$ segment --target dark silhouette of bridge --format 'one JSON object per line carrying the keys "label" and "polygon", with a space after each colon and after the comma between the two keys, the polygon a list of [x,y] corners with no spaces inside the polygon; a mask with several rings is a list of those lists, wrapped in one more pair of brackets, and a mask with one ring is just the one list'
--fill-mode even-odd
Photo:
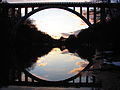
{"label": "dark silhouette of bridge", "polygon": [[[15,28],[19,27],[20,23],[24,22],[26,19],[35,13],[37,13],[39,11],[52,8],[56,8],[65,10],[70,12],[76,15],[82,19],[88,26],[92,26],[90,25],[95,24],[98,22],[104,22],[109,19],[113,18],[115,14],[114,9],[118,8],[120,7],[120,3],[88,3],[72,2],[50,2],[52,3],[48,2],[50,3],[0,3],[0,9],[3,13],[2,12],[4,18],[5,17],[9,17],[14,20],[16,25],[14,25],[14,29],[11,32],[11,36],[13,36],[9,38],[13,38],[10,41],[10,42],[13,41],[16,36],[16,31],[17,29]],[[17,18],[17,19],[15,18],[16,16]]]}
{"label": "dark silhouette of bridge", "polygon": [[[64,2],[56,2],[58,3],[53,2],[51,3],[0,3],[0,10],[4,10],[3,11],[4,16],[12,18],[13,17],[18,17],[19,19],[16,25],[16,26],[21,23],[25,20],[30,16],[35,13],[42,10],[52,8],[56,8],[66,10],[70,12],[71,12],[79,17],[89,26],[91,26],[91,24],[95,24],[100,21],[103,22],[107,20],[107,16],[106,11],[107,9],[107,13],[111,16],[108,17],[112,18],[113,14],[113,12],[111,12],[111,8],[112,9],[120,7],[120,4],[110,3],[111,4],[105,3],[88,3]],[[19,71],[18,76],[20,76],[9,84],[14,85],[20,85],[37,86],[59,86],[72,87],[70,86],[77,87],[85,86],[90,87],[100,87],[100,83],[96,81],[96,80],[95,76],[86,76],[84,82],[82,80],[82,72],[88,70],[86,69],[92,65],[90,64],[81,72],[80,72],[76,75],[67,79],[59,81],[49,81],[43,80],[33,75],[26,70],[22,71]],[[22,79],[22,75],[24,75],[24,80]],[[78,80],[79,78],[78,82],[75,82],[77,78]],[[22,8],[24,8],[24,10],[22,13]],[[21,14],[24,13],[24,15]],[[79,12],[78,10],[79,8]]]}
{"label": "dark silhouette of bridge", "polygon": [[[90,75],[88,74],[84,75],[84,73],[90,73],[90,71],[87,71],[88,69],[92,64],[93,63],[88,64],[87,68],[86,66],[81,72],[80,72],[74,76],[71,77],[64,80],[56,81],[52,81],[44,80],[33,74],[26,70],[20,71],[19,68],[16,75],[14,71],[12,74],[12,77],[16,79],[13,79],[10,83],[10,85],[27,86],[48,86],[63,87],[95,87],[99,88],[101,87],[101,83],[97,81],[95,76],[94,75]],[[14,77],[18,76],[17,77],[17,78]]]}
{"label": "dark silhouette of bridge", "polygon": [[[90,26],[91,24],[95,24],[99,21],[105,21],[107,16],[106,14],[109,13],[111,18],[114,14],[115,13],[111,11],[111,9],[118,8],[120,7],[120,4],[118,3],[88,3],[72,2],[50,2],[52,3],[48,2],[50,3],[0,3],[0,8],[2,8],[6,9],[5,15],[6,14],[10,17],[15,17],[16,15],[16,11],[17,13],[17,17],[20,17],[21,21],[23,21],[33,14],[39,11],[46,9],[53,8],[57,8],[66,10],[75,14],[79,17],[87,24]],[[21,12],[21,8],[22,9],[24,8],[24,12],[23,9]],[[22,16],[22,13],[24,13],[24,16]]]}

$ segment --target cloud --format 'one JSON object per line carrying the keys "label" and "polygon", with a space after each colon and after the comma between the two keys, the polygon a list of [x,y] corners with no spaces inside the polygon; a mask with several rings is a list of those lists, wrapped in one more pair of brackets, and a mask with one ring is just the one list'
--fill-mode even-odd
{"label": "cloud", "polygon": [[83,67],[79,67],[81,68],[76,68],[72,70],[69,72],[70,74],[73,73],[77,73],[83,70],[85,68]]}
{"label": "cloud", "polygon": [[46,66],[48,64],[46,63],[39,63],[36,65],[41,66]]}
{"label": "cloud", "polygon": [[82,30],[77,30],[72,32],[66,33],[61,33],[61,36],[66,37],[64,38],[68,38],[70,35],[74,34],[76,37],[80,32]]}
{"label": "cloud", "polygon": [[81,59],[80,58],[76,56],[72,56],[70,59],[70,61],[77,60]]}
{"label": "cloud", "polygon": [[61,50],[61,54],[68,54],[70,52],[66,49],[62,51]]}
{"label": "cloud", "polygon": [[76,65],[80,65],[80,67],[78,68],[76,68],[72,70],[69,72],[70,74],[73,73],[77,73],[83,70],[88,64],[88,62],[82,62],[84,61],[80,62],[76,62]]}
{"label": "cloud", "polygon": [[87,66],[89,62],[84,61],[86,62],[80,61],[82,62],[76,62],[76,65],[78,65],[82,67],[86,67]]}
{"label": "cloud", "polygon": [[66,38],[68,38],[70,34],[68,33],[61,33],[61,37],[62,36]]}
{"label": "cloud", "polygon": [[45,58],[43,57],[39,57],[41,58],[38,58],[37,62],[36,62],[38,66],[46,66],[47,64],[47,62],[44,62]]}

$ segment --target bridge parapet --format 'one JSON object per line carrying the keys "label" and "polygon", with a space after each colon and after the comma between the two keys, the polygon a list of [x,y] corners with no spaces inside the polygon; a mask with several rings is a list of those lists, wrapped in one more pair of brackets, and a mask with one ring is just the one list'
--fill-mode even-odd
{"label": "bridge parapet", "polygon": [[[15,17],[15,16],[20,18],[24,16],[30,12],[31,12],[38,8],[45,7],[50,7],[46,9],[52,8],[63,7],[69,8],[73,10],[81,15],[86,18],[86,21],[92,23],[90,24],[95,24],[100,21],[105,21],[109,18],[111,18],[116,14],[112,11],[115,11],[112,9],[119,9],[120,5],[120,3],[88,3],[72,2],[48,2],[50,3],[47,2],[43,3],[0,3],[0,8],[5,8],[9,10],[6,10],[8,14],[9,17]],[[25,10],[22,10],[23,9]]]}
{"label": "bridge parapet", "polygon": [[[14,81],[10,82],[10,85],[18,85],[22,86],[20,85],[25,86],[52,86],[57,87],[55,86],[62,87],[101,87],[101,83],[97,81],[96,82],[96,77],[92,75],[84,75],[84,71],[83,73],[79,74],[79,76],[77,78],[73,79],[72,79],[68,81],[67,82],[63,80],[59,81],[49,81],[38,78],[40,77],[35,76],[27,71],[22,72],[18,71],[17,76],[16,80],[15,78]],[[89,71],[87,71],[85,72],[86,74],[86,72],[89,73]]]}
{"label": "bridge parapet", "polygon": [[116,8],[120,7],[120,3],[93,3],[87,2],[89,3],[74,2],[47,2],[43,3],[44,2],[40,3],[0,3],[0,7],[4,7],[5,6],[11,8],[17,8],[32,7],[37,7],[46,6],[50,6],[48,5],[53,6],[54,5],[55,6],[59,6],[74,7],[103,7],[110,8],[108,7],[112,8]]}
{"label": "bridge parapet", "polygon": [[[101,21],[102,22],[106,21],[107,20],[111,19],[119,15],[120,13],[119,6],[120,8],[120,3],[88,3],[72,2],[48,2],[50,3],[46,2],[45,3],[41,2],[43,3],[0,3],[0,10],[4,11],[2,16],[7,16],[11,18],[13,18],[13,20],[17,20],[16,22],[20,20],[23,16],[24,17],[31,12],[34,12],[36,13],[35,10],[39,8],[49,9],[50,8],[55,8],[64,9],[70,11],[78,16],[80,16],[81,19],[90,26],[92,24],[96,24],[96,23]],[[39,11],[38,9],[37,13],[38,11]],[[33,14],[35,13],[31,13]]]}

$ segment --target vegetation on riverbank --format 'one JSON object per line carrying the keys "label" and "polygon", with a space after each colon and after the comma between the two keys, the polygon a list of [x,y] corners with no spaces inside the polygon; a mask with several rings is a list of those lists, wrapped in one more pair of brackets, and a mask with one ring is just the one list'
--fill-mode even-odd
{"label": "vegetation on riverbank", "polygon": [[120,26],[119,28],[120,22],[120,17],[118,17],[114,19],[107,22],[102,22],[95,24],[94,23],[91,27],[81,30],[81,32],[76,36],[72,35],[68,37],[70,38],[66,39],[66,43],[67,45],[71,45],[72,44],[74,46],[85,45],[89,45],[87,44],[92,45],[97,47],[101,47],[104,48],[109,46],[110,47],[119,48],[119,42],[120,34],[119,36],[120,32],[119,30]]}
{"label": "vegetation on riverbank", "polygon": [[7,12],[7,10],[2,8],[1,10],[0,8],[0,17],[1,33],[1,37],[3,46],[6,45],[6,46],[10,46],[12,42],[12,45],[17,46],[27,46],[42,45],[46,45],[51,44],[57,41],[47,34],[38,30],[36,26],[32,23],[32,20],[28,19],[19,25],[15,31],[13,32],[14,29],[12,29],[16,26],[16,22],[18,22],[18,18],[17,16],[13,17],[10,17],[6,15],[3,14],[6,14],[2,12]]}

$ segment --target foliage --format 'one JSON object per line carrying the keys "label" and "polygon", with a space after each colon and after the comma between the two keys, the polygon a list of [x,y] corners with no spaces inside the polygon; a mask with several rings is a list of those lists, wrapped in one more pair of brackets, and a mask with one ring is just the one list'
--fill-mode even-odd
{"label": "foliage", "polygon": [[[2,44],[6,44],[4,43],[7,42],[6,45],[8,45],[12,42],[13,43],[14,41],[14,39],[12,39],[12,41],[11,40],[10,38],[15,38],[15,46],[16,45],[24,45],[22,46],[26,45],[24,46],[30,45],[28,46],[46,44],[50,43],[50,44],[55,41],[55,40],[51,38],[52,37],[47,34],[40,31],[39,32],[37,28],[32,22],[32,20],[28,19],[26,21],[25,20],[23,24],[22,22],[20,26],[19,24],[19,28],[18,26],[17,28],[13,33],[13,29],[15,25],[19,20],[20,19],[19,14],[16,13],[18,13],[17,10],[15,10],[16,14],[14,15],[10,15],[10,16],[6,13],[9,11],[5,8],[0,8],[0,21],[1,27],[2,31],[1,29],[1,34],[3,42]],[[14,10],[10,9],[9,14],[12,13],[13,13]]]}
{"label": "foliage", "polygon": [[118,17],[110,21],[106,22],[100,22],[91,26],[91,27],[81,30],[81,31],[77,36],[76,38],[71,38],[71,35],[66,41],[66,43],[70,43],[66,45],[71,45],[76,47],[77,46],[82,45],[86,45],[86,46],[90,45],[94,45],[93,48],[94,46],[103,48],[108,47],[110,47],[119,48],[119,44],[118,44],[120,36],[119,33],[120,35],[119,27],[120,29],[119,24],[120,26],[120,17]]}
{"label": "foliage", "polygon": [[32,24],[31,20],[26,20],[25,22],[18,27],[17,31],[17,35],[15,36],[17,36],[16,40],[17,46],[19,44],[20,46],[23,42],[23,44],[28,44],[26,45],[30,44],[28,45],[42,44],[49,43],[54,39],[52,39],[50,35],[49,37],[49,35],[44,33],[40,31],[38,31],[38,30],[34,24]]}

